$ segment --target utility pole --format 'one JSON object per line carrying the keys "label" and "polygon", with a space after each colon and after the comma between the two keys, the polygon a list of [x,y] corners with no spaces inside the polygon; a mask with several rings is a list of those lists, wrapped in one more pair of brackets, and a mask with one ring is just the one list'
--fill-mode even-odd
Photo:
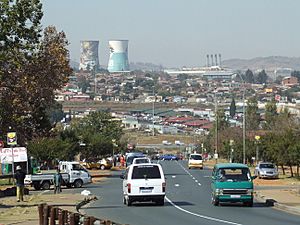
{"label": "utility pole", "polygon": [[243,164],[246,164],[246,119],[245,104],[245,83],[243,79]]}
{"label": "utility pole", "polygon": [[215,122],[216,120],[215,134],[216,138],[215,139],[215,151],[214,158],[216,159],[216,163],[217,163],[218,157],[218,117],[217,113],[218,109],[217,94],[217,90],[215,90]]}
{"label": "utility pole", "polygon": [[153,88],[153,96],[154,100],[153,98],[152,111],[152,136],[155,136],[154,123],[155,108],[155,104],[156,98],[154,94],[154,85]]}

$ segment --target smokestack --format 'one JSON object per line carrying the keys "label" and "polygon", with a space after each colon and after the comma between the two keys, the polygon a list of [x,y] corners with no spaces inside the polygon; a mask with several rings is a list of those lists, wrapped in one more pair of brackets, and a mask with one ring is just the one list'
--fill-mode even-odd
{"label": "smokestack", "polygon": [[222,66],[221,55],[220,53],[219,55],[219,62],[220,68]]}
{"label": "smokestack", "polygon": [[211,56],[211,66],[214,66],[213,55],[212,53]]}
{"label": "smokestack", "polygon": [[206,64],[208,68],[210,66],[209,61],[209,54],[206,55],[207,59],[207,63]]}
{"label": "smokestack", "polygon": [[215,54],[215,64],[217,67],[218,63],[217,54]]}

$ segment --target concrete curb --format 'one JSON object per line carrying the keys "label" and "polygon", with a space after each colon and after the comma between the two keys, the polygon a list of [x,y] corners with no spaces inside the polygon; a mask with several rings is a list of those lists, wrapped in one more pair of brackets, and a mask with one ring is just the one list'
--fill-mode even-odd
{"label": "concrete curb", "polygon": [[294,214],[300,215],[300,208],[298,208],[290,206],[280,203],[279,204],[276,200],[268,198],[267,197],[262,195],[258,193],[255,193],[255,199],[259,202],[266,202],[264,203],[268,206],[271,206],[277,209]]}

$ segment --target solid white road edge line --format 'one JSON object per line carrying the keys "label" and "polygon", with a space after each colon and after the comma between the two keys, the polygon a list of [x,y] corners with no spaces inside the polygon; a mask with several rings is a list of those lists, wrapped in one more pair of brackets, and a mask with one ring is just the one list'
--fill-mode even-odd
{"label": "solid white road edge line", "polygon": [[165,199],[172,205],[176,208],[180,210],[181,211],[194,216],[199,217],[204,219],[218,222],[227,224],[238,225],[243,225],[238,223],[233,222],[220,219],[199,214],[191,212],[182,208],[178,206],[165,196]]}

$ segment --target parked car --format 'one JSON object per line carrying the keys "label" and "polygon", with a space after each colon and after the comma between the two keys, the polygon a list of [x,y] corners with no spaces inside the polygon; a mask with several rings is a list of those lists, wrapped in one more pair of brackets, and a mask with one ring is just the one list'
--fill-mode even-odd
{"label": "parked car", "polygon": [[278,170],[276,166],[273,163],[269,162],[259,162],[255,168],[255,175],[259,178],[272,178],[277,179],[279,174],[278,175]]}
{"label": "parked car", "polygon": [[164,154],[166,155],[161,155],[159,158],[159,160],[178,160],[178,157],[172,154]]}
{"label": "parked car", "polygon": [[191,154],[189,157],[188,163],[188,167],[189,169],[194,168],[198,168],[203,169],[203,162],[202,155],[200,154]]}
{"label": "parked car", "polygon": [[235,163],[221,163],[215,165],[212,174],[212,181],[211,185],[212,189],[212,204],[216,206],[223,202],[233,203],[240,202],[247,206],[252,207],[253,205],[253,180],[257,176],[251,176],[250,171],[247,165],[243,164]]}
{"label": "parked car", "polygon": [[98,160],[99,165],[99,169],[103,170],[106,169],[111,169],[113,165],[113,164],[112,160],[111,160],[107,158],[105,158],[101,159],[99,162]]}
{"label": "parked car", "polygon": [[127,205],[127,206],[131,206],[133,202],[143,202],[150,201],[154,202],[159,205],[164,205],[164,201],[166,189],[166,183],[164,173],[161,165],[157,164],[152,164],[146,163],[148,164],[133,164],[127,167],[125,173],[120,176],[123,180],[123,203]]}

